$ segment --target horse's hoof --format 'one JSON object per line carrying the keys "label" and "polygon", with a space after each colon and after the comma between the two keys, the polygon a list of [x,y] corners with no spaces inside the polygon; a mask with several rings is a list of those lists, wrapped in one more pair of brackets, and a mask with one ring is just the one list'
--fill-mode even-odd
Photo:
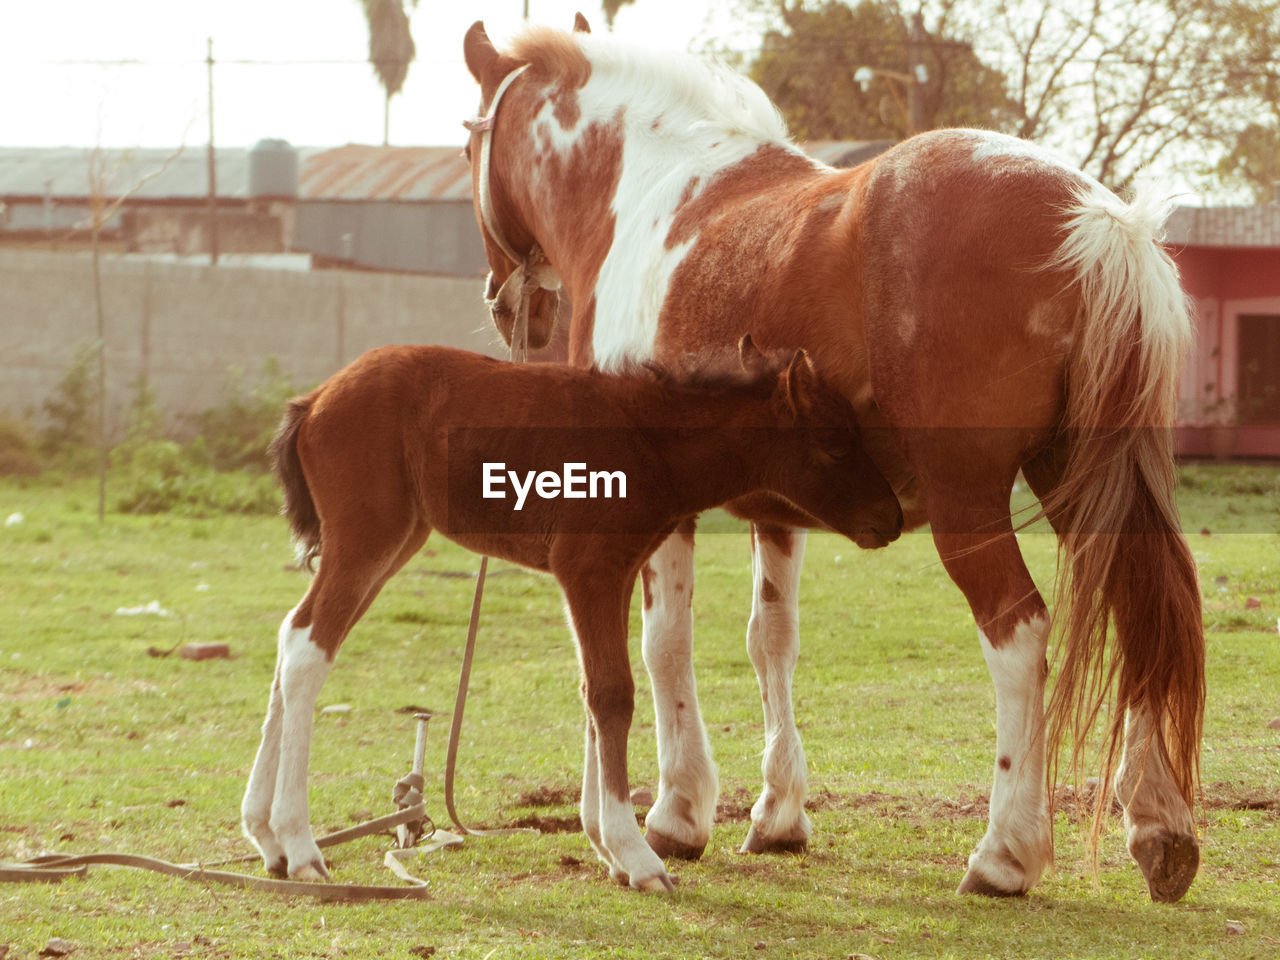
{"label": "horse's hoof", "polygon": [[648,845],[661,859],[673,858],[690,861],[699,859],[705,851],[705,844],[695,844],[685,843],[653,828],[649,828],[645,834],[645,839]]}
{"label": "horse's hoof", "polygon": [[266,871],[270,877],[281,879],[288,877],[287,860],[283,855],[276,860],[266,865]]}
{"label": "horse's hoof", "polygon": [[1026,891],[1022,889],[1005,889],[996,885],[979,871],[970,866],[956,892],[962,895],[974,895],[995,898],[1008,898],[1025,896]]}
{"label": "horse's hoof", "polygon": [[769,838],[764,836],[757,826],[753,823],[743,844],[739,849],[739,853],[746,854],[785,853],[804,853],[807,848],[807,837],[802,836],[790,838]]}
{"label": "horse's hoof", "polygon": [[957,894],[967,894],[997,898],[1022,897],[1037,877],[1029,877],[1025,866],[1004,847],[1005,846],[980,847],[969,859],[967,872],[957,890]]}
{"label": "horse's hoof", "polygon": [[327,882],[331,880],[331,876],[322,859],[318,859],[310,862],[293,871],[291,875],[293,880],[312,882]]}
{"label": "horse's hoof", "polygon": [[674,883],[671,877],[664,872],[655,876],[649,878],[636,885],[636,889],[645,892],[654,892],[658,893],[667,892],[672,892],[674,889]]}
{"label": "horse's hoof", "polygon": [[1198,844],[1194,836],[1186,834],[1174,834],[1162,829],[1152,832],[1132,845],[1129,851],[1139,865],[1147,882],[1151,899],[1156,902],[1175,903],[1183,897],[1197,874],[1199,862]]}

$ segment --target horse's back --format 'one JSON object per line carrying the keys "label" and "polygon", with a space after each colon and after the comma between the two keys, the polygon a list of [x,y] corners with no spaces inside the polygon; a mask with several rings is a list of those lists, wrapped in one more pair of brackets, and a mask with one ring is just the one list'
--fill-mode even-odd
{"label": "horse's back", "polygon": [[976,131],[939,131],[912,138],[877,159],[863,199],[863,302],[873,385],[877,402],[898,426],[1050,428],[1061,414],[1065,367],[1072,345],[1078,304],[1070,273],[1052,265],[1068,229],[1065,211],[1089,181],[1048,152],[1013,138]]}

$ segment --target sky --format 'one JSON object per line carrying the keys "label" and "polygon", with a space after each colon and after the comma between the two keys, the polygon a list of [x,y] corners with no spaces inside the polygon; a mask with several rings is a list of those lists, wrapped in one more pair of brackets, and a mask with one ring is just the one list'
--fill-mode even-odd
{"label": "sky", "polygon": [[[283,138],[300,147],[382,142],[383,94],[368,61],[368,31],[358,0],[48,0],[34,3],[0,2],[0,146],[197,146],[209,142],[206,40],[214,40],[214,142],[221,146],[250,146],[265,137]],[[482,20],[497,45],[520,29],[523,0],[422,0],[410,16],[417,51],[404,90],[392,103],[391,143],[410,145],[450,145],[464,142],[461,121],[475,113],[479,92],[462,59],[462,36],[474,20]],[[650,48],[701,49],[709,40],[741,32],[737,0],[638,0],[618,13],[614,34]],[[582,10],[597,32],[605,28],[598,0],[528,0],[531,21],[570,29],[575,11]]]}

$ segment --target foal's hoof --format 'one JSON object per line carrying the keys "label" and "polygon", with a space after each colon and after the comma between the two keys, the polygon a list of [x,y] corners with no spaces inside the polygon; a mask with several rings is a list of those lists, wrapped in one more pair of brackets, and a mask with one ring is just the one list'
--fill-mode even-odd
{"label": "foal's hoof", "polygon": [[318,859],[303,865],[292,872],[291,876],[293,880],[313,882],[327,882],[331,880],[331,876],[322,859]]}
{"label": "foal's hoof", "polygon": [[1157,830],[1138,840],[1130,848],[1130,853],[1138,863],[1145,877],[1152,900],[1157,902],[1174,903],[1181,899],[1188,889],[1197,873],[1199,862],[1198,843],[1193,836],[1186,834],[1173,834],[1165,830]]}
{"label": "foal's hoof", "polygon": [[271,863],[266,865],[266,871],[270,877],[280,879],[285,879],[288,875],[287,859],[282,856]]}
{"label": "foal's hoof", "polygon": [[652,892],[657,893],[670,892],[674,891],[674,884],[673,880],[666,872],[646,879],[635,885],[635,888],[643,892]]}
{"label": "foal's hoof", "polygon": [[673,858],[690,861],[699,859],[705,851],[705,844],[695,844],[685,843],[651,827],[645,832],[645,839],[648,845],[661,859]]}
{"label": "foal's hoof", "polygon": [[746,854],[781,853],[804,853],[807,848],[807,837],[803,836],[787,838],[772,838],[764,836],[757,826],[753,823],[743,844],[739,849],[739,853]]}

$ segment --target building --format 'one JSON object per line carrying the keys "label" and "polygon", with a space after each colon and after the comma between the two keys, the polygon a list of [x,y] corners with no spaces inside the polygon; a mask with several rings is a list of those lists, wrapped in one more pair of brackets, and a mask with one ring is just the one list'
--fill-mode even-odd
{"label": "building", "polygon": [[208,151],[198,146],[180,149],[0,148],[0,246],[65,251],[85,248],[91,241],[94,206],[99,204],[103,215],[99,239],[105,249],[116,252],[186,255],[208,252],[214,231],[220,253],[281,253],[291,251],[294,233],[292,195],[254,188],[273,185],[270,164],[278,161],[279,141],[264,141],[253,148],[219,148],[215,151],[216,221],[210,219]]}
{"label": "building", "polygon": [[1280,456],[1280,203],[1257,207],[1177,208],[1167,224],[1166,243],[1179,268],[1184,288],[1194,302],[1197,330],[1194,355],[1183,374],[1180,395],[1178,450],[1181,454],[1249,457]]}

